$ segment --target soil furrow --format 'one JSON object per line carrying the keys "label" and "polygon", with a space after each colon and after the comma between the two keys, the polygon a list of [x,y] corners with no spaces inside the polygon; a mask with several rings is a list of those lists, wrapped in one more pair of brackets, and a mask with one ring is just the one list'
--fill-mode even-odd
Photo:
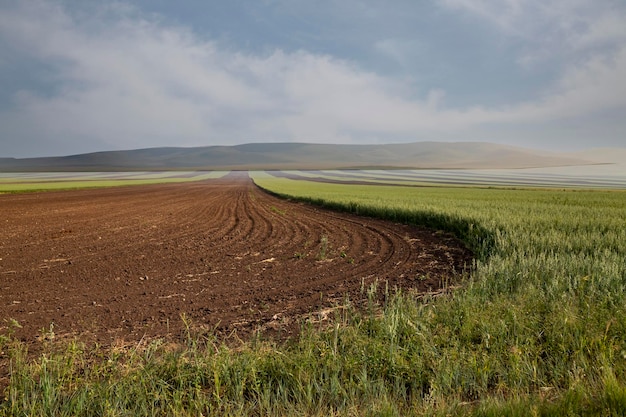
{"label": "soil furrow", "polygon": [[225,178],[185,184],[155,185],[0,196],[0,211],[3,215],[0,237],[0,333],[6,332],[11,318],[21,323],[15,336],[31,344],[34,351],[52,331],[57,339],[76,337],[106,345],[121,340],[130,342],[153,337],[178,337],[185,327],[180,316],[184,314],[196,327],[229,334],[235,331],[241,338],[259,329],[287,336],[294,333],[302,316],[340,302],[347,294],[354,302],[365,297],[360,288],[377,280],[381,285],[422,291],[435,289],[471,263],[471,254],[457,239],[431,230],[333,212],[271,196],[256,187],[245,173],[233,174]]}

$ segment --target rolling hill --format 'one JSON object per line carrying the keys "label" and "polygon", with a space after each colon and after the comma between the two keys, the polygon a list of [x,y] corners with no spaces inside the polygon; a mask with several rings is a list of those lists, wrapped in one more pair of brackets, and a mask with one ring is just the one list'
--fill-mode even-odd
{"label": "rolling hill", "polygon": [[364,145],[293,143],[253,143],[231,146],[214,146],[187,148],[179,147],[152,148],[121,151],[110,151],[55,157],[27,158],[0,158],[0,171],[10,172],[23,171],[119,171],[142,170],[259,170],[284,169],[415,168],[521,168],[587,164],[592,162],[579,156],[552,153],[482,142],[417,142],[400,144]]}

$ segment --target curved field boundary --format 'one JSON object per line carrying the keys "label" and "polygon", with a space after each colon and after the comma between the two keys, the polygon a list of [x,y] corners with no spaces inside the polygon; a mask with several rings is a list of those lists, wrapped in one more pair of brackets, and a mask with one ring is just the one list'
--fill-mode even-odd
{"label": "curved field boundary", "polygon": [[391,288],[413,288],[419,291],[434,291],[472,262],[471,254],[457,239],[431,230],[324,210],[300,203],[279,199],[258,189],[246,174],[232,173],[225,178],[199,182],[0,196],[0,210],[4,215],[0,241],[0,327],[11,317],[21,324],[16,336],[37,346],[50,330],[57,337],[79,337],[108,345],[116,340],[139,340],[145,337],[179,336],[184,330],[182,314],[196,326],[212,331],[245,335],[258,329],[275,330],[284,336],[296,331],[302,315],[342,303],[346,295],[356,301],[365,297],[363,290],[376,281]]}
{"label": "curved field boundary", "polygon": [[[467,216],[461,216],[433,210],[416,210],[408,208],[379,207],[352,201],[340,201],[308,196],[296,196],[291,194],[274,191],[271,187],[265,187],[262,180],[266,174],[256,175],[262,181],[256,181],[257,185],[268,193],[284,199],[288,199],[305,203],[339,212],[391,221],[399,223],[417,225],[447,232],[463,241],[474,253],[477,258],[485,261],[495,250],[497,232],[482,225],[480,221]],[[372,183],[328,181],[308,178],[301,178],[290,173],[284,175],[278,172],[271,172],[267,174],[280,178],[297,181],[309,181],[333,184],[348,185],[376,185]],[[400,184],[383,184],[387,186],[400,186]]]}

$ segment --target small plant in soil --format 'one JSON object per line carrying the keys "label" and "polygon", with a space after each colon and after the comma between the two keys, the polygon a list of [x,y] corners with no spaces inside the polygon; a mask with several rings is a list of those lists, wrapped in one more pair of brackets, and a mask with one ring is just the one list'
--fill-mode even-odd
{"label": "small plant in soil", "polygon": [[328,252],[328,238],[326,235],[322,235],[320,239],[320,248],[318,254],[318,260],[325,260],[327,256]]}

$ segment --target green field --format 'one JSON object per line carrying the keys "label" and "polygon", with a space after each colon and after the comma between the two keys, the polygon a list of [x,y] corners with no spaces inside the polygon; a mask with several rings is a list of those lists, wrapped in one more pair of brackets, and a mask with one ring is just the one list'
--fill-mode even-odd
{"label": "green field", "polygon": [[22,174],[12,173],[0,173],[0,193],[12,193],[42,191],[109,187],[116,186],[139,185],[162,183],[171,183],[197,181],[206,179],[219,178],[225,175],[229,171],[193,171],[185,172],[164,171],[160,172],[145,172],[107,173],[103,172],[63,173],[26,173]]}
{"label": "green field", "polygon": [[450,297],[408,307],[399,314],[397,325],[405,334],[387,334],[387,338],[404,340],[401,346],[392,347],[409,354],[402,358],[428,375],[424,399],[435,397],[438,405],[476,401],[485,406],[505,409],[511,404],[519,403],[520,410],[541,398],[549,398],[546,407],[553,402],[565,401],[590,412],[592,407],[626,406],[626,359],[626,193],[611,191],[568,191],[393,187],[325,184],[274,178],[259,172],[256,183],[276,193],[364,215],[430,226],[453,232],[467,243],[477,254],[476,268],[470,279]]}
{"label": "green field", "polygon": [[7,336],[0,338],[0,355],[10,356],[13,373],[5,402],[0,404],[0,415],[348,415],[481,415],[626,415],[626,191],[609,191],[413,187],[327,184],[276,178],[261,172],[252,174],[256,183],[270,192],[355,213],[428,226],[455,233],[477,254],[473,272],[451,287],[448,295],[395,294],[382,307],[371,302],[367,311],[354,311],[348,303],[338,311],[333,325],[321,329],[309,328],[300,339],[283,345],[260,339],[234,347],[221,346],[217,340],[197,339],[191,331],[181,350],[157,342],[123,352],[87,349],[74,343],[60,353],[48,352],[32,363],[25,360],[21,345]]}
{"label": "green field", "polygon": [[294,176],[295,178],[307,180],[316,179],[329,182],[356,183],[365,183],[373,185],[437,186],[442,187],[446,186],[499,187],[525,187],[559,189],[626,189],[626,164],[611,164],[515,169],[421,169],[417,170],[407,169],[343,170],[303,170],[265,171],[274,176]]}

